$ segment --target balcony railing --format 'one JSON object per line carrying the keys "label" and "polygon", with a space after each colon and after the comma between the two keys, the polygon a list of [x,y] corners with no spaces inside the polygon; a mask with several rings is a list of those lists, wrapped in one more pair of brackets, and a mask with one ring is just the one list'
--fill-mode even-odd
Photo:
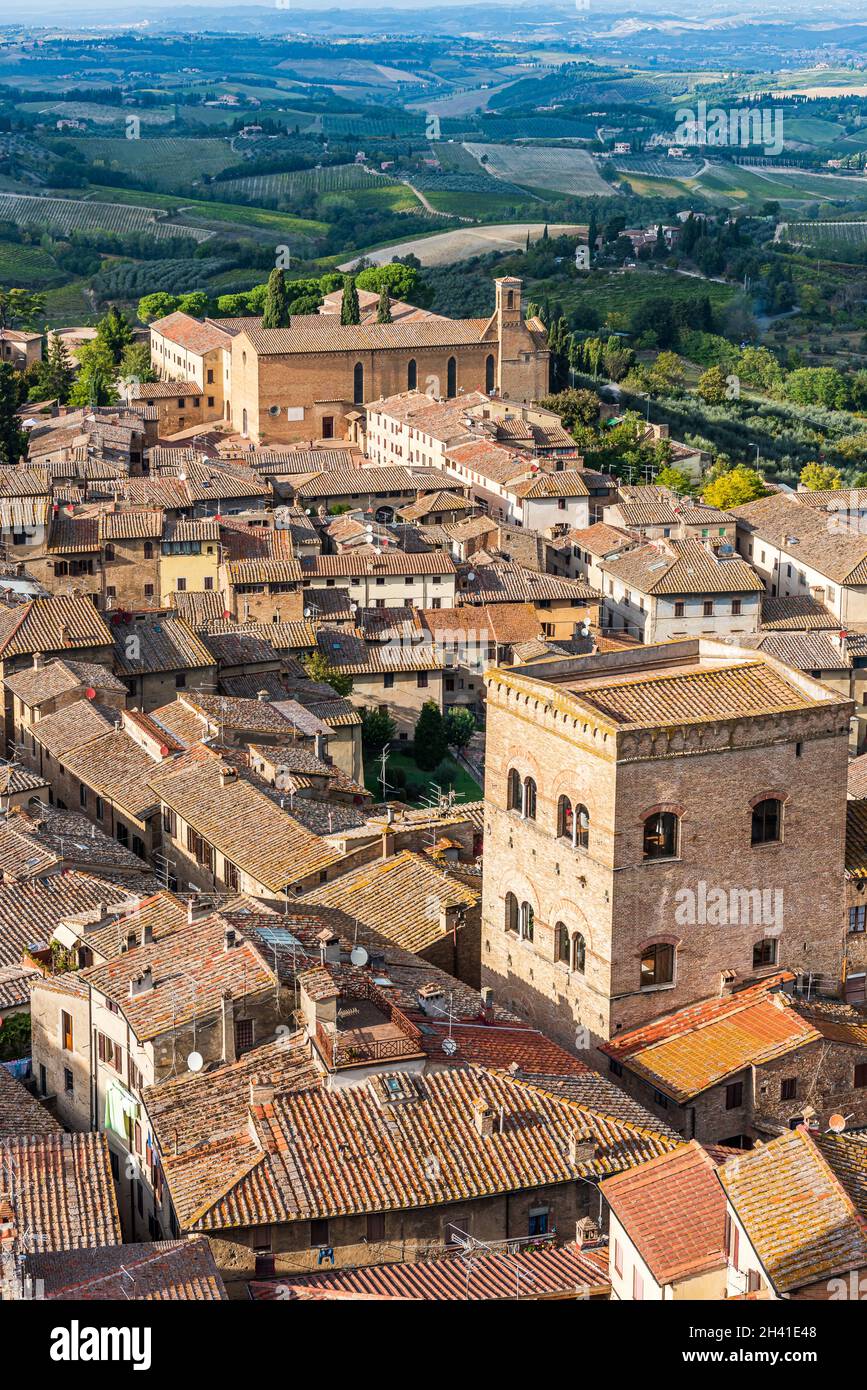
{"label": "balcony railing", "polygon": [[334,1070],[423,1055],[420,1030],[374,986],[365,981],[355,989],[351,996],[342,996],[340,1002],[349,1002],[353,999],[368,999],[382,1014],[382,1025],[389,1025],[400,1033],[399,1037],[359,1039],[358,1033],[344,1037],[318,1021],[316,1028],[316,1042],[327,1065]]}

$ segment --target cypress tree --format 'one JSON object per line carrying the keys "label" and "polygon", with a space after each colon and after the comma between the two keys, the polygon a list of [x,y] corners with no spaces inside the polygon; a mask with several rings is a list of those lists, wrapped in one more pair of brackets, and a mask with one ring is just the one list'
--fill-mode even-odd
{"label": "cypress tree", "polygon": [[377,312],[376,323],[392,323],[391,304],[387,288],[383,287],[380,296]]}
{"label": "cypress tree", "polygon": [[358,294],[354,277],[350,276],[344,281],[340,320],[343,325],[356,325],[360,323],[360,310]]}
{"label": "cypress tree", "polygon": [[283,268],[276,268],[270,272],[263,309],[262,327],[271,329],[288,327],[290,325],[289,298]]}

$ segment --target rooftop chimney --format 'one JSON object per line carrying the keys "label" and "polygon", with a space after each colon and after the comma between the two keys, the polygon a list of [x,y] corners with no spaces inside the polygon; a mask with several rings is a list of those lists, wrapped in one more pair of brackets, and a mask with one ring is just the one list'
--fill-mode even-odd
{"label": "rooftop chimney", "polygon": [[153,974],[150,966],[148,966],[137,976],[132,977],[129,982],[129,998],[136,997],[142,993],[154,988]]}
{"label": "rooftop chimney", "polygon": [[269,697],[268,696],[268,691],[264,689],[257,690],[257,700],[260,702],[267,702]]}
{"label": "rooftop chimney", "polygon": [[250,1106],[259,1106],[271,1103],[274,1098],[276,1089],[272,1080],[266,1076],[254,1075],[250,1077]]}
{"label": "rooftop chimney", "polygon": [[481,1013],[486,1022],[491,1021],[493,1014],[493,991],[491,987],[484,987],[481,991]]}
{"label": "rooftop chimney", "polygon": [[42,669],[44,665],[44,655],[40,652],[35,652],[33,655],[33,668],[37,670]]}
{"label": "rooftop chimney", "polygon": [[337,935],[326,928],[316,937],[324,961],[328,963],[339,963],[340,957],[340,939]]}
{"label": "rooftop chimney", "polygon": [[235,929],[231,927],[226,927],[224,934],[224,949],[229,950],[234,949],[237,943],[237,935]]}
{"label": "rooftop chimney", "polygon": [[153,927],[152,923],[144,923],[142,930],[142,944],[151,944],[154,938]]}
{"label": "rooftop chimney", "polygon": [[445,998],[445,991],[441,986],[434,984],[429,984],[421,987],[417,992],[417,999],[422,1012],[429,1016],[442,1014],[442,1002]]}
{"label": "rooftop chimney", "polygon": [[568,1153],[570,1164],[579,1165],[592,1161],[596,1155],[597,1145],[595,1140],[588,1130],[582,1131],[574,1130],[570,1133],[569,1140]]}
{"label": "rooftop chimney", "polygon": [[473,1109],[474,1126],[478,1134],[483,1137],[489,1137],[494,1134],[496,1116],[493,1108],[486,1103],[482,1098],[475,1102]]}
{"label": "rooftop chimney", "polygon": [[233,783],[237,780],[237,770],[231,766],[223,765],[220,769],[220,784],[223,788]]}

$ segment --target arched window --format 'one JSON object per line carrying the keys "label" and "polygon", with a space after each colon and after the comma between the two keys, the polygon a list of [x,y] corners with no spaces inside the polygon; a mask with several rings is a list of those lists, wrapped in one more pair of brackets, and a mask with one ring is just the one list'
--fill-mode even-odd
{"label": "arched window", "polygon": [[782,803],[776,798],[768,798],[757,803],[752,810],[751,843],[755,845],[780,841],[782,825]]}
{"label": "arched window", "polygon": [[518,902],[516,896],[511,892],[506,894],[505,901],[505,913],[504,922],[505,930],[517,933],[519,915]]}
{"label": "arched window", "polygon": [[407,368],[407,389],[412,390],[416,389],[417,385],[417,364],[415,359],[410,359]]}
{"label": "arched window", "polygon": [[572,804],[567,796],[561,795],[558,802],[558,826],[557,831],[558,837],[572,841],[574,820]]}
{"label": "arched window", "polygon": [[153,558],[153,543],[150,541],[145,541],[143,547],[143,558],[148,560]]}
{"label": "arched window", "polygon": [[753,968],[776,965],[777,961],[777,938],[767,937],[755,943],[753,949]]}
{"label": "arched window", "polygon": [[528,902],[524,901],[521,905],[520,914],[520,935],[522,940],[533,941],[534,931],[534,912],[532,907]]}
{"label": "arched window", "polygon": [[453,356],[448,359],[447,366],[447,398],[454,398],[457,393],[457,365],[456,358]]}
{"label": "arched window", "polygon": [[512,309],[514,306],[514,291],[510,289],[507,292],[507,308]]}
{"label": "arched window", "polygon": [[507,781],[507,809],[516,809],[520,810],[522,807],[522,786],[519,771],[512,767],[509,771]]}
{"label": "arched window", "polygon": [[568,964],[570,963],[570,942],[568,930],[566,926],[563,922],[557,922],[555,929],[556,961]]}
{"label": "arched window", "polygon": [[363,404],[364,400],[364,368],[362,363],[356,363],[354,369],[354,375],[353,398],[355,404]]}
{"label": "arched window", "polygon": [[104,548],[104,558],[107,563],[115,559],[115,549],[113,544],[107,543]]}
{"label": "arched window", "polygon": [[658,943],[649,946],[642,954],[640,966],[640,988],[645,989],[674,982],[674,947],[667,943]]}
{"label": "arched window", "polygon": [[675,858],[678,851],[678,833],[679,825],[678,818],[673,812],[655,812],[646,818],[644,822],[643,845],[643,858],[648,859]]}
{"label": "arched window", "polygon": [[572,957],[571,966],[573,971],[583,974],[585,973],[586,954],[586,942],[582,933],[576,932],[572,939]]}
{"label": "arched window", "polygon": [[589,813],[587,808],[583,805],[576,806],[575,817],[575,847],[587,850],[589,846]]}
{"label": "arched window", "polygon": [[494,390],[495,382],[495,360],[493,354],[489,354],[486,358],[485,367],[485,391],[488,395]]}
{"label": "arched window", "polygon": [[525,819],[536,819],[537,801],[537,789],[535,780],[531,777],[527,777],[524,782],[524,791],[523,814]]}

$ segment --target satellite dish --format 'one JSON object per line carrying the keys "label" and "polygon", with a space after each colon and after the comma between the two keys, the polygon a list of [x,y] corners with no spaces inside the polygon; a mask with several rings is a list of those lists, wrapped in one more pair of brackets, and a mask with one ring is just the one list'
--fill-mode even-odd
{"label": "satellite dish", "polygon": [[368,964],[369,960],[369,953],[365,947],[360,945],[355,945],[350,954],[351,963],[358,968],[362,968]]}
{"label": "satellite dish", "polygon": [[448,1056],[452,1056],[458,1051],[458,1044],[452,1037],[446,1037],[442,1043],[442,1051]]}
{"label": "satellite dish", "polygon": [[828,1124],[831,1131],[837,1133],[844,1131],[846,1126],[846,1118],[842,1115],[838,1113],[834,1113],[829,1117]]}
{"label": "satellite dish", "polygon": [[188,1068],[191,1072],[196,1073],[200,1072],[203,1068],[204,1064],[203,1056],[198,1051],[194,1051],[189,1054],[187,1061]]}
{"label": "satellite dish", "polygon": [[88,700],[94,700],[96,696],[96,691],[93,687],[89,687],[86,691],[86,696]]}

